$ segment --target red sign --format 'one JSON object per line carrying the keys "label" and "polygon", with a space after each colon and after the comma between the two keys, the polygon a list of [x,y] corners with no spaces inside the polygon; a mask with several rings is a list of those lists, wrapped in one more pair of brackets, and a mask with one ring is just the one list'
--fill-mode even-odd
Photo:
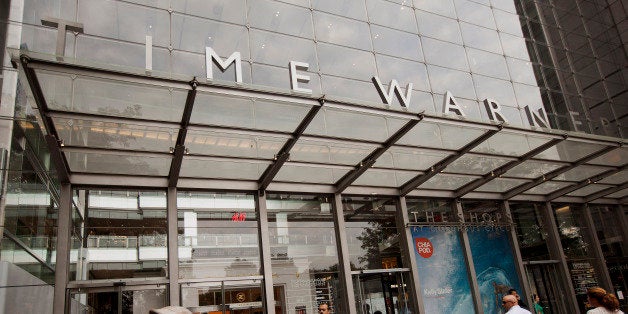
{"label": "red sign", "polygon": [[237,212],[232,215],[232,221],[237,222],[241,222],[246,220],[246,214],[245,212],[239,213]]}
{"label": "red sign", "polygon": [[433,246],[430,240],[426,238],[415,238],[415,249],[417,250],[418,254],[424,258],[429,258],[432,256],[433,252]]}

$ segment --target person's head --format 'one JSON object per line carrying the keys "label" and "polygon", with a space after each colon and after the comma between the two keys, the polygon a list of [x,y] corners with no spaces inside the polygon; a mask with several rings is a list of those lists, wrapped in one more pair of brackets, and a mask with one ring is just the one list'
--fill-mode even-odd
{"label": "person's head", "polygon": [[533,300],[536,304],[537,303],[540,301],[540,297],[536,294],[533,294]]}
{"label": "person's head", "polygon": [[592,287],[587,290],[587,297],[588,301],[591,306],[596,307],[602,306],[608,310],[613,311],[619,309],[619,302],[615,295],[611,293],[607,293],[603,288],[597,287]]}
{"label": "person's head", "polygon": [[512,288],[508,290],[508,294],[511,295],[515,296],[518,301],[520,298],[519,294],[517,293],[516,289]]}
{"label": "person's head", "polygon": [[330,310],[329,304],[325,302],[321,303],[320,303],[318,307],[318,313],[324,314],[328,314],[331,313]]}
{"label": "person's head", "polygon": [[378,310],[373,313],[374,314],[382,314],[382,312]]}
{"label": "person's head", "polygon": [[513,295],[505,295],[502,299],[502,305],[505,309],[507,311],[514,306],[518,304],[517,298]]}

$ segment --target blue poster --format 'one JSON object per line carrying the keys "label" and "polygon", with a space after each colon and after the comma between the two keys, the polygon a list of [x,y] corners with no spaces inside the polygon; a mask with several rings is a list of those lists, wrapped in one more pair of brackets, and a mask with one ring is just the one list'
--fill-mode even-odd
{"label": "blue poster", "polygon": [[468,235],[476,274],[481,295],[482,305],[485,314],[494,314],[501,313],[501,299],[508,289],[513,288],[521,293],[518,276],[515,267],[514,260],[507,230],[497,230],[494,228],[476,228],[468,231]]}
{"label": "blue poster", "polygon": [[458,231],[427,227],[411,227],[420,284],[425,309],[425,313],[436,314],[468,314],[475,313],[473,303],[464,256],[461,245]]}

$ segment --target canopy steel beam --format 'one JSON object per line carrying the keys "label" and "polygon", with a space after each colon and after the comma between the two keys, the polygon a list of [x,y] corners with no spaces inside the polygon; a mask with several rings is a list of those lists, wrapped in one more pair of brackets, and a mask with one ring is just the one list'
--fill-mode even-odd
{"label": "canopy steel beam", "polygon": [[373,151],[358,164],[357,164],[353,170],[347,173],[335,183],[336,193],[339,194],[343,191],[372,166],[376,163],[377,159],[406,134],[424,118],[423,114],[421,112],[416,118],[409,121],[389,138],[379,147]]}
{"label": "canopy steel beam", "polygon": [[625,164],[623,167],[619,167],[613,170],[609,170],[581,181],[576,184],[565,187],[551,193],[546,197],[546,201],[552,201],[557,198],[574,191],[587,186],[591,184],[594,184],[603,179],[610,176],[622,171],[628,168]]}
{"label": "canopy steel beam", "polygon": [[35,70],[29,67],[30,58],[26,56],[22,56],[20,59],[21,64],[32,92],[42,122],[46,132],[45,139],[50,152],[51,152],[51,159],[55,166],[61,183],[69,183],[70,171],[65,155],[61,153],[59,147],[61,144],[52,119],[48,114],[49,108],[39,82]]}
{"label": "canopy steel beam", "polygon": [[59,180],[62,184],[66,183],[70,183],[70,174],[69,167],[64,155],[58,146],[63,144],[54,136],[49,134],[45,135],[45,139],[50,152],[50,156],[55,167],[57,171],[57,175]]}
{"label": "canopy steel beam", "polygon": [[187,129],[189,125],[197,91],[198,82],[195,78],[188,83],[192,88],[188,92],[185,105],[182,116],[176,143],[173,151],[174,155],[171,164],[168,177],[168,187],[176,187],[179,177],[183,156],[185,152],[185,141],[187,133]]}
{"label": "canopy steel beam", "polygon": [[559,139],[553,139],[546,143],[538,147],[519,157],[515,160],[508,163],[486,174],[480,179],[471,182],[465,185],[454,192],[455,198],[459,198],[464,195],[491,181],[496,178],[501,176],[511,169],[530,159],[534,156],[548,149],[565,140],[567,138],[566,134],[563,138]]}
{"label": "canopy steel beam", "polygon": [[[606,189],[603,190],[589,195],[584,198],[586,203],[588,203],[608,195],[618,192],[627,188],[628,188],[628,182],[626,182],[622,184],[621,185]],[[622,198],[622,204],[625,199],[626,198]]]}
{"label": "canopy steel beam", "polygon": [[319,105],[311,107],[309,111],[292,134],[291,138],[286,141],[286,142],[280,150],[275,156],[273,163],[269,165],[261,176],[258,181],[259,186],[258,188],[259,192],[263,194],[266,189],[284,164],[289,158],[291,150],[313,120],[325,103],[324,97],[319,99]]}
{"label": "canopy steel beam", "polygon": [[608,146],[603,149],[581,158],[574,162],[570,163],[570,165],[559,168],[533,180],[533,181],[519,186],[512,189],[508,191],[503,194],[503,198],[507,200],[519,194],[556,177],[585,163],[590,161],[611,151],[621,146]]}
{"label": "canopy steel beam", "polygon": [[450,164],[471,150],[476,147],[501,130],[503,126],[501,123],[498,128],[493,130],[489,130],[463,147],[459,150],[433,166],[425,173],[417,176],[407,182],[400,187],[400,196],[405,196],[425,182],[443,170]]}

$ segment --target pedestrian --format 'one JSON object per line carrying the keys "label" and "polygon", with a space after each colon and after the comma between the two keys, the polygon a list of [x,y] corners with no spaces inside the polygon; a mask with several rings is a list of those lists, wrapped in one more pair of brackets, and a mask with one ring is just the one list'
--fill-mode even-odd
{"label": "pedestrian", "polygon": [[530,309],[525,302],[521,300],[521,298],[516,289],[512,288],[508,290],[508,294],[515,296],[518,302],[518,305],[523,308],[528,310]]}
{"label": "pedestrian", "polygon": [[540,298],[537,294],[533,294],[533,302],[534,300],[533,306],[534,314],[544,314],[544,310],[542,306],[540,304]]}
{"label": "pedestrian", "polygon": [[518,305],[518,301],[516,297],[513,295],[505,295],[502,299],[502,305],[506,311],[506,314],[532,314],[531,312],[527,310],[522,308]]}
{"label": "pedestrian", "polygon": [[595,308],[588,311],[587,310],[587,314],[624,314],[624,312],[619,309],[619,302],[615,295],[611,293],[607,293],[603,288],[599,287],[592,287],[587,290],[587,299],[590,306]]}

